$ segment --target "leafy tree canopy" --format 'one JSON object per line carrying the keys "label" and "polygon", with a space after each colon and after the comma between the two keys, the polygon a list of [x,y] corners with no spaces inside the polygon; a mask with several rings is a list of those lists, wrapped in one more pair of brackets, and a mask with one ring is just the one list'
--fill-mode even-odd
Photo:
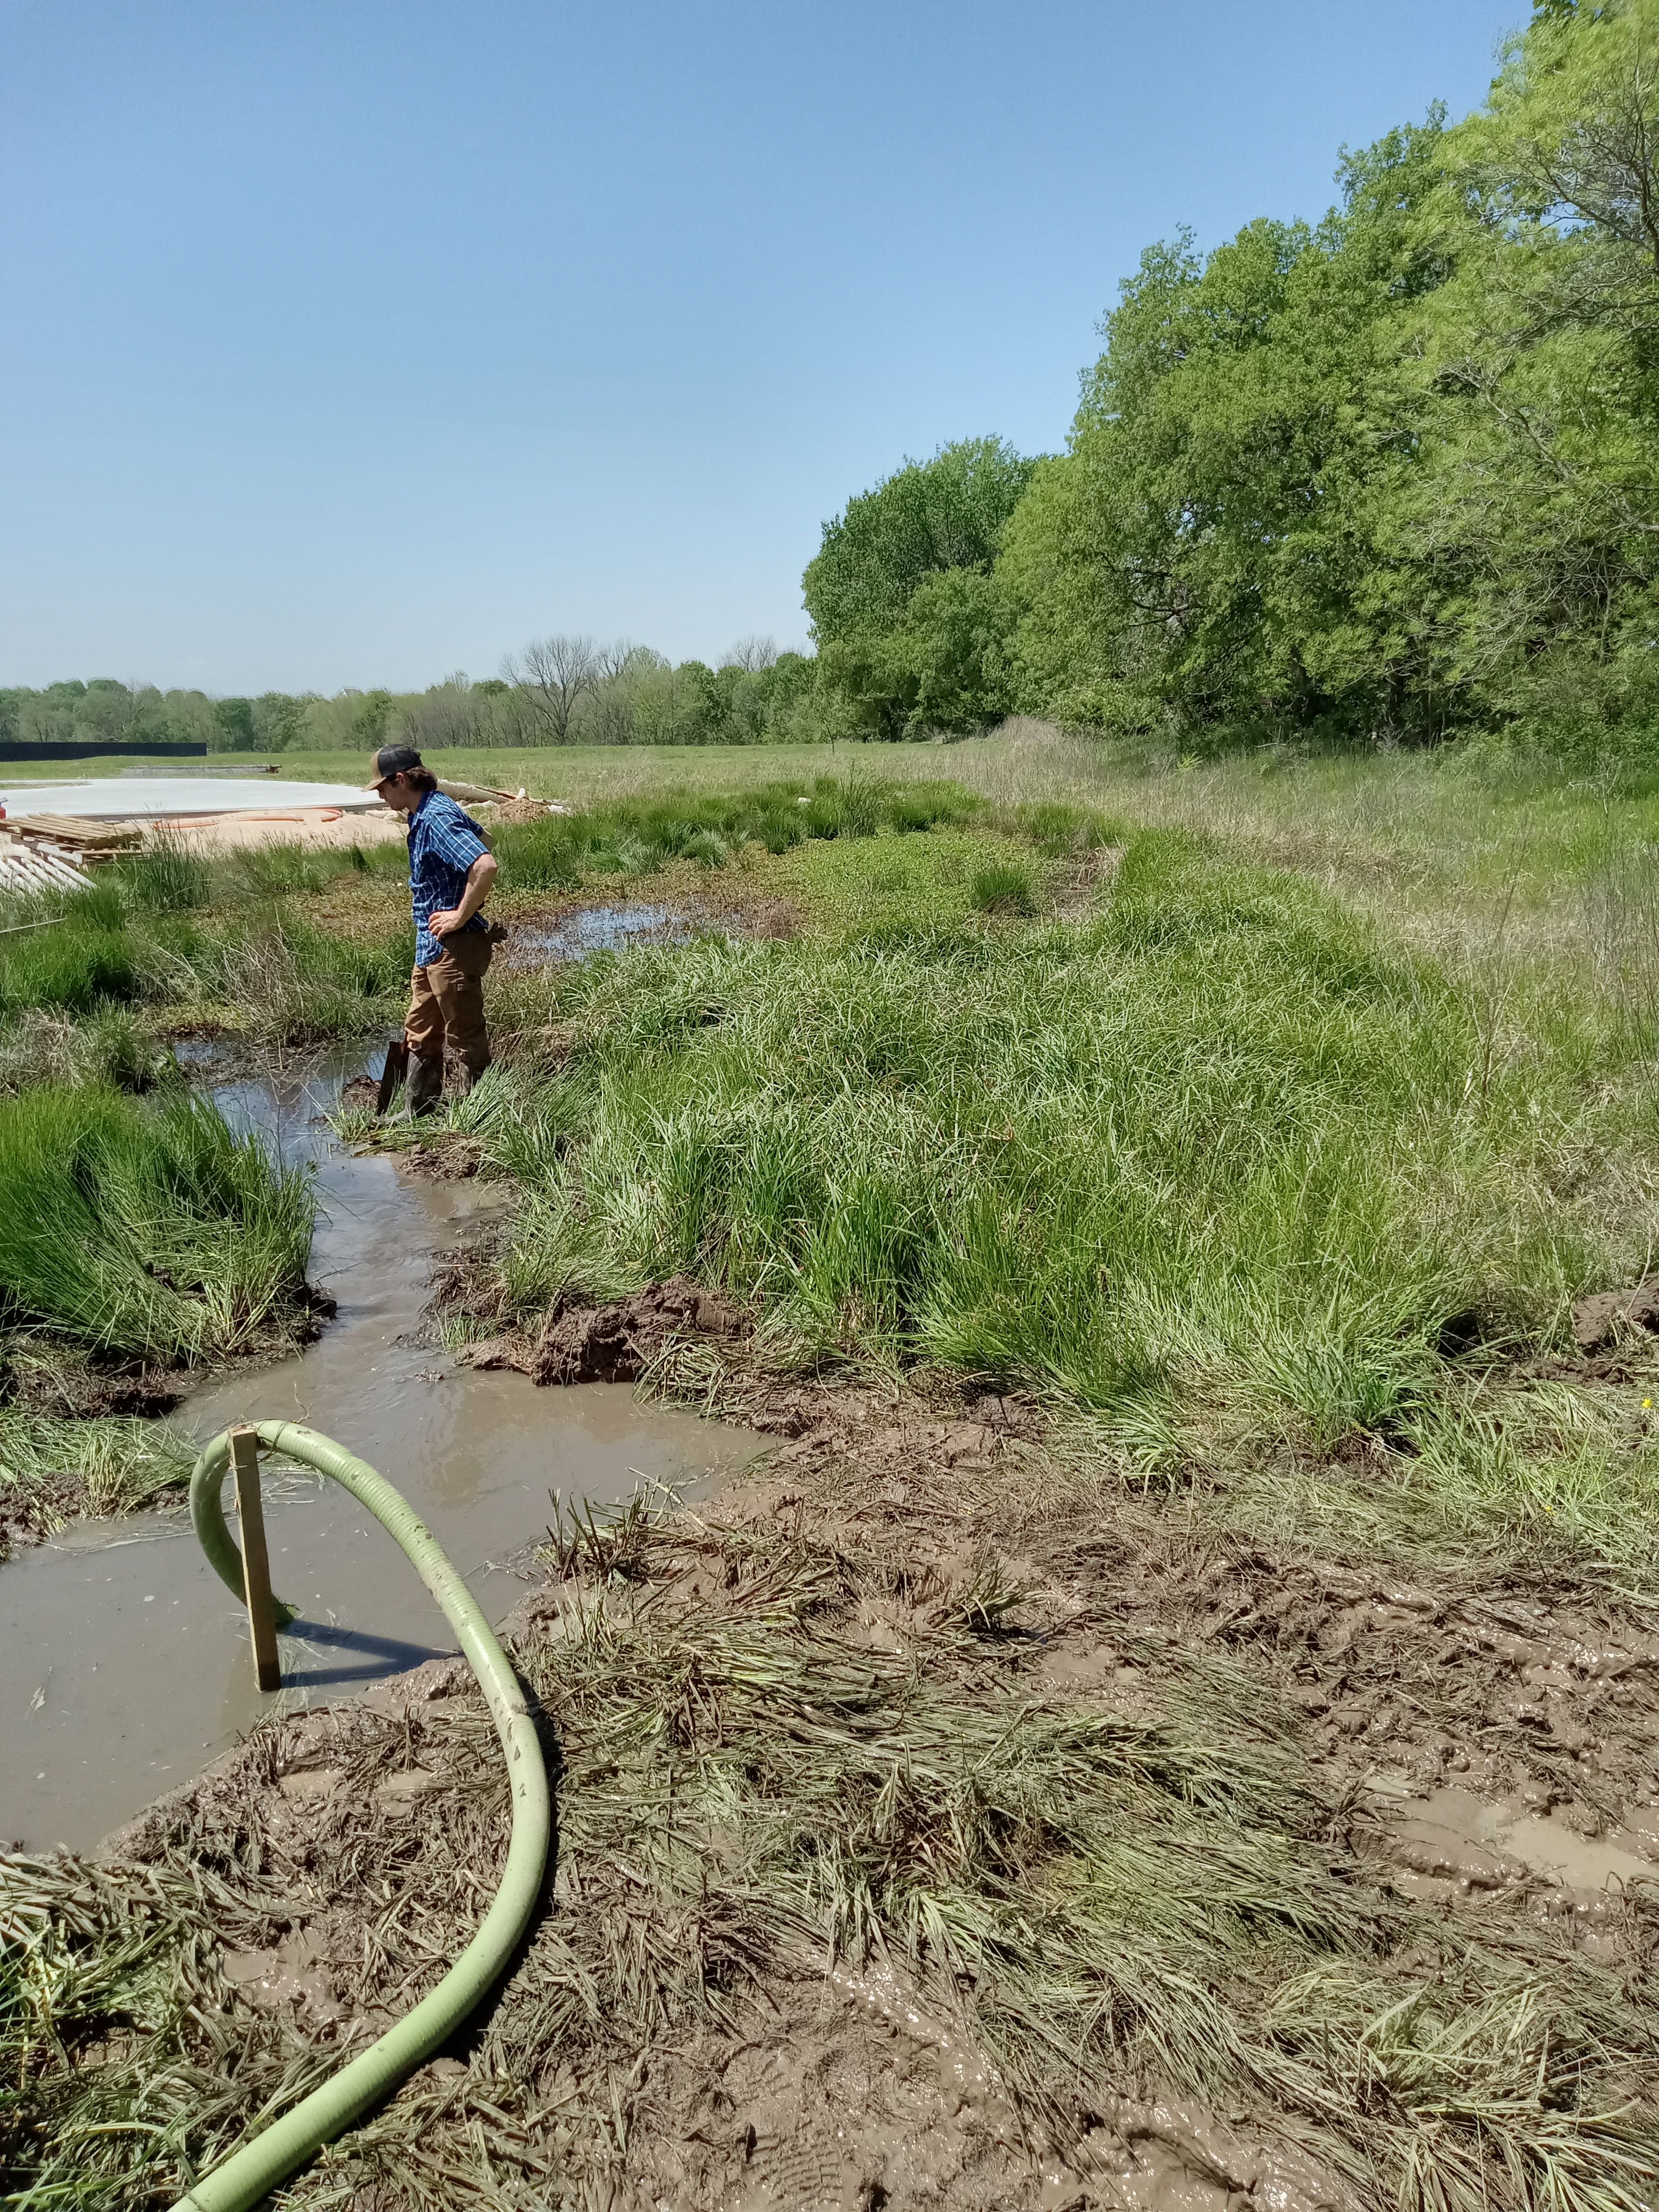
{"label": "leafy tree canopy", "polygon": [[995,436],[945,445],[927,462],[907,464],[874,489],[849,501],[844,513],[824,526],[821,550],[806,568],[802,593],[820,644],[847,640],[860,633],[880,633],[900,623],[918,585],[931,573],[955,568],[988,572],[1000,544],[1003,531],[1036,465]]}

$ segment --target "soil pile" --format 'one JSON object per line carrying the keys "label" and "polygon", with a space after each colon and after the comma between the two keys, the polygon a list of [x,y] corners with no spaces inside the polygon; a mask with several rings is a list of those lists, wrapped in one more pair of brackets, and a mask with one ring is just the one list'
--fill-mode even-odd
{"label": "soil pile", "polygon": [[592,1308],[562,1297],[553,1304],[534,1342],[516,1335],[496,1336],[475,1344],[461,1354],[466,1364],[478,1369],[519,1369],[541,1387],[596,1382],[635,1382],[679,1340],[695,1337],[732,1338],[746,1332],[746,1323],[737,1310],[684,1277],[677,1277],[623,1298]]}

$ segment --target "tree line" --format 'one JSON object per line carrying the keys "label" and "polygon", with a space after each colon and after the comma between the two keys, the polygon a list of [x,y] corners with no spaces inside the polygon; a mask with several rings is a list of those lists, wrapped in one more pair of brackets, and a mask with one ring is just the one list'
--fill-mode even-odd
{"label": "tree line", "polygon": [[348,689],[331,697],[269,692],[256,697],[211,697],[199,690],[161,689],[108,679],[62,682],[42,689],[0,688],[0,745],[11,742],[81,745],[205,744],[210,750],[267,754],[294,750],[335,750],[373,748],[392,738],[431,747],[509,747],[570,744],[739,744],[811,740],[817,735],[812,656],[778,651],[767,637],[741,640],[715,667],[695,659],[675,664],[646,647],[559,634],[536,640],[504,661],[502,676],[475,681],[460,671],[418,693]]}
{"label": "tree line", "polygon": [[978,726],[1014,708],[1158,738],[1186,750],[1275,738],[1418,744],[1486,732],[1578,756],[1650,750],[1659,737],[1659,0],[1547,1],[1506,52],[1486,105],[1456,125],[1437,112],[1341,159],[1339,202],[1318,223],[1259,219],[1203,257],[1185,234],[1149,247],[1105,322],[1064,454],[1028,462],[994,439],[950,446],[848,503],[805,574],[823,680],[848,724],[882,737]]}

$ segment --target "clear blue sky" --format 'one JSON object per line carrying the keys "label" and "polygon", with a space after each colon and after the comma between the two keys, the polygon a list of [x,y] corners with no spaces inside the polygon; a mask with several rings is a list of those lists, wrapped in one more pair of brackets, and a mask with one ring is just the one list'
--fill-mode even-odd
{"label": "clear blue sky", "polygon": [[1497,40],[1528,12],[1516,0],[3,0],[0,32],[0,683],[107,675],[225,691],[422,685],[460,665],[481,676],[532,633],[578,629],[713,659],[745,632],[805,640],[798,580],[826,516],[902,460],[955,437],[996,431],[1030,452],[1060,447],[1098,320],[1146,243],[1186,222],[1210,246],[1255,215],[1322,212],[1338,153],[1443,99],[1457,114],[1484,97]]}

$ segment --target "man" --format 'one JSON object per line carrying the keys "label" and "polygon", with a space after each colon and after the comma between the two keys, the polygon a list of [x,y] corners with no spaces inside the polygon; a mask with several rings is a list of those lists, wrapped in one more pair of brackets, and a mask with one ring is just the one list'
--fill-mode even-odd
{"label": "man", "polygon": [[464,1066],[468,1089],[492,1060],[482,992],[495,935],[479,912],[499,870],[477,825],[455,802],[436,790],[436,780],[412,746],[392,744],[382,748],[374,756],[374,779],[365,788],[376,792],[386,804],[408,817],[409,872],[417,947],[404,1034],[410,1054],[405,1102],[411,1115],[422,1115],[435,1109],[443,1090],[446,1042]]}

